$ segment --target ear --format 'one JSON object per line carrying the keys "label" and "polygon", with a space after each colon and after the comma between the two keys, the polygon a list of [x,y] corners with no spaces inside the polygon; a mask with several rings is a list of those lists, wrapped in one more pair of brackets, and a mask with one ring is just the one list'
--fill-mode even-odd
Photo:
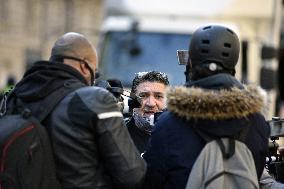
{"label": "ear", "polygon": [[85,77],[88,76],[89,72],[85,64],[80,63],[79,65],[80,67],[81,72]]}

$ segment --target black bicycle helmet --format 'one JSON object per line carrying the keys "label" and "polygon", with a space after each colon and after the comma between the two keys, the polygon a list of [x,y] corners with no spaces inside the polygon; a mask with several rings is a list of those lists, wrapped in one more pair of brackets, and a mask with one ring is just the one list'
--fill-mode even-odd
{"label": "black bicycle helmet", "polygon": [[[198,29],[193,33],[189,48],[190,58],[191,62],[191,66],[194,70],[194,67],[199,66],[208,67],[212,71],[217,70],[234,70],[238,60],[240,48],[240,45],[238,37],[235,32],[228,28],[223,26],[217,25],[207,25],[209,26],[202,27]],[[212,67],[211,63],[215,63]]]}

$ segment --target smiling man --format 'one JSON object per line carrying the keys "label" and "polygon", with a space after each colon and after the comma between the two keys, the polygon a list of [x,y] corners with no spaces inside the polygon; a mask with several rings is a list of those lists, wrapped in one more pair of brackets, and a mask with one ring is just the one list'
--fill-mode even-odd
{"label": "smiling man", "polygon": [[139,100],[140,106],[139,108],[134,108],[132,112],[132,116],[127,123],[128,130],[138,150],[143,153],[150,137],[153,126],[154,113],[161,112],[165,109],[166,101],[165,97],[166,89],[169,84],[167,74],[155,71],[149,72],[140,72],[136,74],[133,80],[131,92]]}

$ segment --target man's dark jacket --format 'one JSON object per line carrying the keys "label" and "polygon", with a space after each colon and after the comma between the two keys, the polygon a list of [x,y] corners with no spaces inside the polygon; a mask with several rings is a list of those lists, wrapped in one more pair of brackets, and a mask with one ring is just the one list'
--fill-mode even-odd
{"label": "man's dark jacket", "polygon": [[[105,89],[97,87],[88,87],[87,82],[81,74],[75,69],[65,64],[53,62],[41,61],[35,63],[33,67],[26,72],[23,78],[16,86],[14,90],[16,96],[22,100],[24,106],[30,108],[33,115],[37,116],[39,112],[43,111],[45,107],[42,107],[42,101],[63,87],[71,87],[78,84],[83,86],[69,94],[59,103],[44,122],[51,138],[54,153],[57,172],[57,176],[61,184],[63,189],[80,188],[84,189],[105,188],[136,188],[140,183],[144,175],[146,166],[139,154],[128,133],[123,121],[122,115],[116,103],[115,97]],[[15,101],[11,98],[9,104]]]}
{"label": "man's dark jacket", "polygon": [[245,143],[251,151],[253,155],[257,171],[258,177],[262,174],[268,149],[269,126],[262,115],[260,113],[264,105],[264,98],[258,87],[241,85],[234,77],[226,74],[218,74],[187,84],[187,87],[177,87],[170,90],[167,95],[168,105],[167,104],[168,111],[162,114],[157,121],[151,136],[150,142],[143,157],[147,163],[147,170],[145,182],[145,189],[184,189],[193,165],[202,149],[205,145],[205,141],[199,136],[193,128],[199,129],[204,133],[213,137],[229,137],[238,136],[241,130],[246,127],[249,127]]}
{"label": "man's dark jacket", "polygon": [[140,129],[135,125],[135,121],[133,117],[131,117],[126,123],[127,128],[134,143],[141,154],[144,153],[145,150],[151,135],[146,133],[147,132],[143,131]]}

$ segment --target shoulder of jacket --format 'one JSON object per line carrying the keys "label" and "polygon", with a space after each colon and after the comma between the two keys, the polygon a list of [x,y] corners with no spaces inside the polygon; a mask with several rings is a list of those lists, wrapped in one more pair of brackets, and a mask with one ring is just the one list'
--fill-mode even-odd
{"label": "shoulder of jacket", "polygon": [[[117,104],[117,101],[113,94],[106,90],[106,89],[99,87],[87,86],[89,87],[83,87],[75,91],[75,92],[71,98],[74,100],[77,99],[81,99],[79,100],[73,101],[73,107],[74,105],[75,107],[74,102],[78,102],[79,103],[81,102],[90,110],[97,113],[97,114],[105,112],[113,111],[121,113]],[[77,105],[80,106],[78,103]]]}
{"label": "shoulder of jacket", "polygon": [[110,92],[104,88],[95,86],[84,86],[86,87],[82,87],[76,90],[79,91],[85,91],[92,92],[96,91],[97,92],[107,92],[105,93]]}
{"label": "shoulder of jacket", "polygon": [[78,89],[74,92],[77,92],[75,93],[82,97],[89,96],[91,96],[93,98],[114,98],[115,100],[115,97],[107,90],[101,87],[89,86],[85,87],[83,87]]}

